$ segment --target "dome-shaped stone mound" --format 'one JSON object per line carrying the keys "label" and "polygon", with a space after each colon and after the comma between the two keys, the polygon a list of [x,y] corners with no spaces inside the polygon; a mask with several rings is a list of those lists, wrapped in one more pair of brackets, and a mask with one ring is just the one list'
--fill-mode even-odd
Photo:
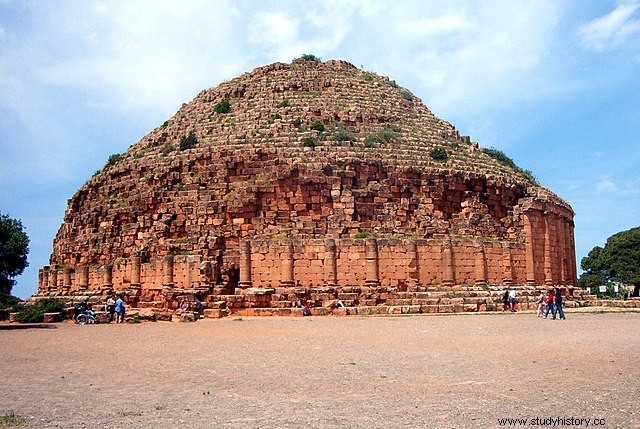
{"label": "dome-shaped stone mound", "polygon": [[[246,308],[289,308],[304,295],[315,306],[327,307],[338,299],[352,306],[393,305],[387,300],[409,300],[411,305],[448,305],[421,302],[429,297],[416,294],[455,288],[479,287],[492,297],[491,285],[574,285],[576,279],[573,236],[573,212],[568,204],[535,183],[530,174],[463,137],[449,123],[434,116],[412,93],[385,77],[358,69],[344,61],[299,61],[262,67],[197,95],[195,99],[121,155],[116,155],[70,199],[63,223],[55,239],[51,265],[41,270],[38,295],[96,296],[125,291],[133,305],[172,308],[184,297],[200,296],[208,306],[229,307],[234,311]],[[476,310],[492,305],[491,298],[477,302]]]}

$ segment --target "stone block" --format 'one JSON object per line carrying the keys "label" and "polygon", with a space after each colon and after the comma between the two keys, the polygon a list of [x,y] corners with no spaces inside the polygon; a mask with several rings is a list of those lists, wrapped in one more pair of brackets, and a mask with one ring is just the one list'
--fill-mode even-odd
{"label": "stone block", "polygon": [[56,312],[57,313],[44,313],[44,323],[56,323],[61,321],[61,317],[60,313]]}
{"label": "stone block", "polygon": [[438,313],[453,313],[454,311],[454,306],[449,304],[444,304],[446,305],[438,305]]}
{"label": "stone block", "polygon": [[155,320],[158,321],[164,321],[171,322],[173,317],[173,314],[170,312],[155,312]]}
{"label": "stone block", "polygon": [[187,312],[182,312],[180,315],[180,322],[196,322],[200,317],[201,316],[197,313],[186,311]]}
{"label": "stone block", "polygon": [[209,309],[204,309],[203,314],[204,318],[214,318],[218,319],[223,317],[226,315],[226,311],[220,308],[207,308]]}

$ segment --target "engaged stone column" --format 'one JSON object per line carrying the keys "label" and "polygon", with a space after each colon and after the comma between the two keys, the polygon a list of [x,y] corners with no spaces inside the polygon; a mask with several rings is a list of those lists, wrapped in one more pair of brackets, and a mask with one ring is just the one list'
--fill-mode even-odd
{"label": "engaged stone column", "polygon": [[239,254],[240,258],[239,263],[239,280],[238,285],[240,289],[248,288],[252,286],[251,259],[251,242],[247,239],[239,242]]}
{"label": "engaged stone column", "polygon": [[559,250],[559,261],[560,265],[559,270],[559,280],[561,284],[566,285],[568,277],[566,268],[567,264],[566,246],[565,231],[565,226],[564,219],[559,215],[556,220],[558,240],[557,239]]}
{"label": "engaged stone column", "polygon": [[531,216],[530,212],[524,213],[524,223],[525,245],[525,254],[526,276],[526,282],[530,285],[535,284],[535,270],[534,259],[533,236],[531,221]]}
{"label": "engaged stone column", "polygon": [[513,258],[510,245],[508,242],[503,242],[503,266],[504,270],[503,279],[503,284],[508,286],[512,284],[514,280],[515,276],[514,269]]}
{"label": "engaged stone column", "polygon": [[285,287],[292,287],[295,285],[294,274],[294,247],[292,241],[288,241],[284,243],[284,251],[281,257],[281,267],[282,271],[281,276],[280,286]]}
{"label": "engaged stone column", "polygon": [[139,288],[141,285],[141,258],[139,253],[133,253],[131,260],[131,288]]}
{"label": "engaged stone column", "polygon": [[71,275],[73,271],[71,267],[65,267],[63,273],[63,287],[67,289],[71,289],[72,285]]}
{"label": "engaged stone column", "polygon": [[38,283],[37,287],[38,289],[38,293],[43,290],[43,281],[44,273],[43,268],[40,268],[38,271]]}
{"label": "engaged stone column", "polygon": [[408,255],[411,259],[409,270],[409,286],[412,288],[411,291],[416,291],[420,281],[420,265],[418,245],[416,241],[414,239],[408,243]]}
{"label": "engaged stone column", "polygon": [[58,274],[57,266],[53,266],[55,267],[50,267],[48,289],[50,290],[54,290],[57,288]]}
{"label": "engaged stone column", "polygon": [[365,285],[373,287],[380,285],[379,272],[379,265],[378,252],[377,239],[373,238],[369,238],[365,240],[365,252],[366,272]]}
{"label": "engaged stone column", "polygon": [[552,262],[551,227],[552,223],[551,218],[553,215],[550,213],[544,213],[543,217],[545,230],[544,235],[544,267],[545,285],[550,286],[554,284],[554,281],[552,271]]}
{"label": "engaged stone column", "polygon": [[89,285],[89,267],[87,266],[82,266],[80,267],[79,276],[79,288],[80,290],[84,290],[88,289]]}
{"label": "engaged stone column", "polygon": [[443,271],[443,286],[453,286],[455,283],[455,279],[453,247],[450,240],[445,240],[443,243],[442,255]]}
{"label": "engaged stone column", "polygon": [[325,275],[325,285],[331,287],[337,286],[337,253],[336,244],[334,239],[325,239],[325,257],[324,261]]}
{"label": "engaged stone column", "polygon": [[478,243],[475,247],[475,285],[483,285],[487,283],[487,276],[486,257],[485,252],[484,243]]}
{"label": "engaged stone column", "polygon": [[195,269],[195,258],[193,255],[189,255],[187,258],[186,262],[187,266],[187,288],[191,288],[195,287],[194,282],[193,273]]}
{"label": "engaged stone column", "polygon": [[44,266],[42,269],[42,273],[41,290],[46,291],[44,290],[48,290],[49,286],[49,280],[50,266]]}
{"label": "engaged stone column", "polygon": [[103,288],[110,289],[113,287],[113,266],[111,265],[104,265],[103,268],[103,285],[102,283]]}
{"label": "engaged stone column", "polygon": [[577,286],[577,272],[576,261],[575,248],[574,225],[573,221],[568,218],[565,222],[565,245],[568,253],[567,258],[567,272],[568,284],[575,286]]}
{"label": "engaged stone column", "polygon": [[163,259],[163,290],[170,291],[174,286],[174,255],[166,255]]}

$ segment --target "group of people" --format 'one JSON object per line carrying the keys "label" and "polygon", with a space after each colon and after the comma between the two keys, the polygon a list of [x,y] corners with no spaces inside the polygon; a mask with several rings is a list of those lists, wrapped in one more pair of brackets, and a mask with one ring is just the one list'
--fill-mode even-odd
{"label": "group of people", "polygon": [[550,311],[552,314],[553,321],[557,318],[564,320],[566,320],[565,314],[563,310],[563,300],[561,288],[554,288],[549,290],[545,296],[544,291],[541,291],[537,299],[537,317],[547,318]]}
{"label": "group of people", "polygon": [[[552,320],[558,318],[564,320],[566,320],[565,314],[563,310],[563,300],[561,288],[551,288],[545,295],[545,291],[541,291],[537,299],[537,317],[547,318],[550,311],[552,314]],[[509,311],[516,312],[518,309],[518,301],[517,292],[513,289],[509,290],[506,290],[502,298],[504,311]]]}
{"label": "group of people", "polygon": [[124,323],[125,310],[124,297],[122,294],[117,296],[113,295],[107,299],[106,304],[106,310],[110,316],[110,323],[114,323],[114,316],[116,323]]}
{"label": "group of people", "polygon": [[[198,312],[196,313],[202,314],[203,308],[203,304],[199,298],[195,296],[195,299],[193,303],[193,311]],[[190,310],[191,305],[189,301],[185,299],[184,299],[180,301],[179,308],[181,312],[186,312]]]}
{"label": "group of people", "polygon": [[509,290],[506,290],[504,294],[502,299],[503,303],[503,311],[509,311],[516,312],[518,309],[518,300],[516,291],[513,289]]}

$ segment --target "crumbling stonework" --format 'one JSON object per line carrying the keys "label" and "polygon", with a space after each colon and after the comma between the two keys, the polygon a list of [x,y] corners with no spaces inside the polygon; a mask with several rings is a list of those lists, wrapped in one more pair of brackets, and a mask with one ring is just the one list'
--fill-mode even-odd
{"label": "crumbling stonework", "polygon": [[[519,287],[525,297],[546,286],[563,286],[572,294],[576,279],[572,208],[551,192],[532,183],[521,173],[483,153],[468,137],[460,136],[452,125],[435,117],[414,95],[387,79],[340,61],[302,61],[262,67],[202,93],[90,180],[70,199],[63,223],[55,239],[50,265],[41,269],[37,296],[101,297],[114,291],[125,292],[131,305],[166,310],[177,309],[179,299],[201,297],[207,310],[239,312],[255,309],[290,314],[303,296],[318,308],[329,308],[339,300],[349,308],[410,306],[417,311],[446,311],[493,309],[505,285]],[[430,154],[434,148],[446,149],[448,159],[434,159]],[[189,147],[183,143],[190,134],[198,141]],[[229,101],[230,111],[221,108],[222,101]]]}

